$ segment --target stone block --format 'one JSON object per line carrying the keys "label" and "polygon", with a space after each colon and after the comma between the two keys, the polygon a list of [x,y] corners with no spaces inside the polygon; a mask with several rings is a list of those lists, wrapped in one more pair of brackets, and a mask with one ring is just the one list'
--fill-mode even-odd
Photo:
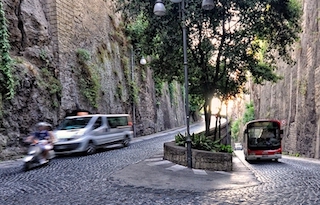
{"label": "stone block", "polygon": [[[214,171],[232,171],[232,153],[213,152],[200,150],[192,149],[192,168],[199,169],[209,170]],[[173,142],[166,142],[168,143],[164,143],[164,159],[180,165],[187,166],[187,151],[186,147],[178,146]]]}

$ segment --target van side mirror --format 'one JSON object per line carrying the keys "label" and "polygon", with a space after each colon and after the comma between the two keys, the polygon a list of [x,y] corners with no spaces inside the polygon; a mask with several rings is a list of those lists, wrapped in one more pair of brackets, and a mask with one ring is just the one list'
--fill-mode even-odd
{"label": "van side mirror", "polygon": [[280,130],[280,134],[283,134],[285,132],[282,130]]}

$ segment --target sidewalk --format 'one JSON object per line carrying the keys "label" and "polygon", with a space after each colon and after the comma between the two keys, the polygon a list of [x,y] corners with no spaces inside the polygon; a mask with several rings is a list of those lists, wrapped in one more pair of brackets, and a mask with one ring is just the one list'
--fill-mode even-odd
{"label": "sidewalk", "polygon": [[118,171],[111,176],[111,181],[124,186],[127,185],[138,187],[161,189],[190,190],[188,191],[202,191],[226,189],[239,188],[258,185],[259,182],[254,175],[242,162],[237,155],[233,157],[233,172],[214,171],[210,171],[195,169],[191,169],[184,166],[178,165],[163,159],[162,153],[158,155],[135,164],[130,165],[119,171]]}

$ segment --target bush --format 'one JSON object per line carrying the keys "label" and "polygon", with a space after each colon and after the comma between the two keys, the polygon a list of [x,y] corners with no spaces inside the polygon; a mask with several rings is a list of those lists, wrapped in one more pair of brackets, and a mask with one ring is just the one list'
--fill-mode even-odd
{"label": "bush", "polygon": [[[219,140],[215,141],[213,141],[209,138],[203,133],[196,134],[192,133],[194,134],[190,135],[191,141],[191,148],[201,150],[216,152],[225,152],[232,153],[232,149],[230,145],[226,145],[220,144]],[[181,146],[185,146],[186,144],[186,137],[187,136],[180,133],[175,136],[175,141],[176,145]]]}

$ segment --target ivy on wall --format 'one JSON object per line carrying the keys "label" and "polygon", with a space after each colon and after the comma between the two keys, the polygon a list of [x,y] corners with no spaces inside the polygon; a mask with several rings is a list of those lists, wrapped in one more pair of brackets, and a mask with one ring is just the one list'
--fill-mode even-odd
{"label": "ivy on wall", "polygon": [[14,79],[12,73],[12,64],[13,62],[9,54],[10,46],[8,39],[9,37],[7,25],[7,19],[5,18],[5,14],[3,8],[3,4],[1,0],[0,2],[0,57],[1,55],[0,64],[0,94],[6,96],[6,98],[11,99],[14,97],[15,93],[15,86]]}
{"label": "ivy on wall", "polygon": [[176,96],[177,96],[176,86],[174,82],[170,82],[168,87],[169,89],[169,93],[170,101],[172,106],[175,105],[177,105],[177,100]]}
{"label": "ivy on wall", "polygon": [[78,49],[76,53],[77,55],[79,65],[80,64],[78,72],[79,75],[79,79],[78,83],[80,90],[80,91],[84,97],[86,97],[91,105],[96,108],[98,107],[98,96],[100,88],[100,80],[99,76],[96,71],[97,71],[97,65],[93,64],[90,62],[91,58],[91,56],[90,52],[84,49]]}

